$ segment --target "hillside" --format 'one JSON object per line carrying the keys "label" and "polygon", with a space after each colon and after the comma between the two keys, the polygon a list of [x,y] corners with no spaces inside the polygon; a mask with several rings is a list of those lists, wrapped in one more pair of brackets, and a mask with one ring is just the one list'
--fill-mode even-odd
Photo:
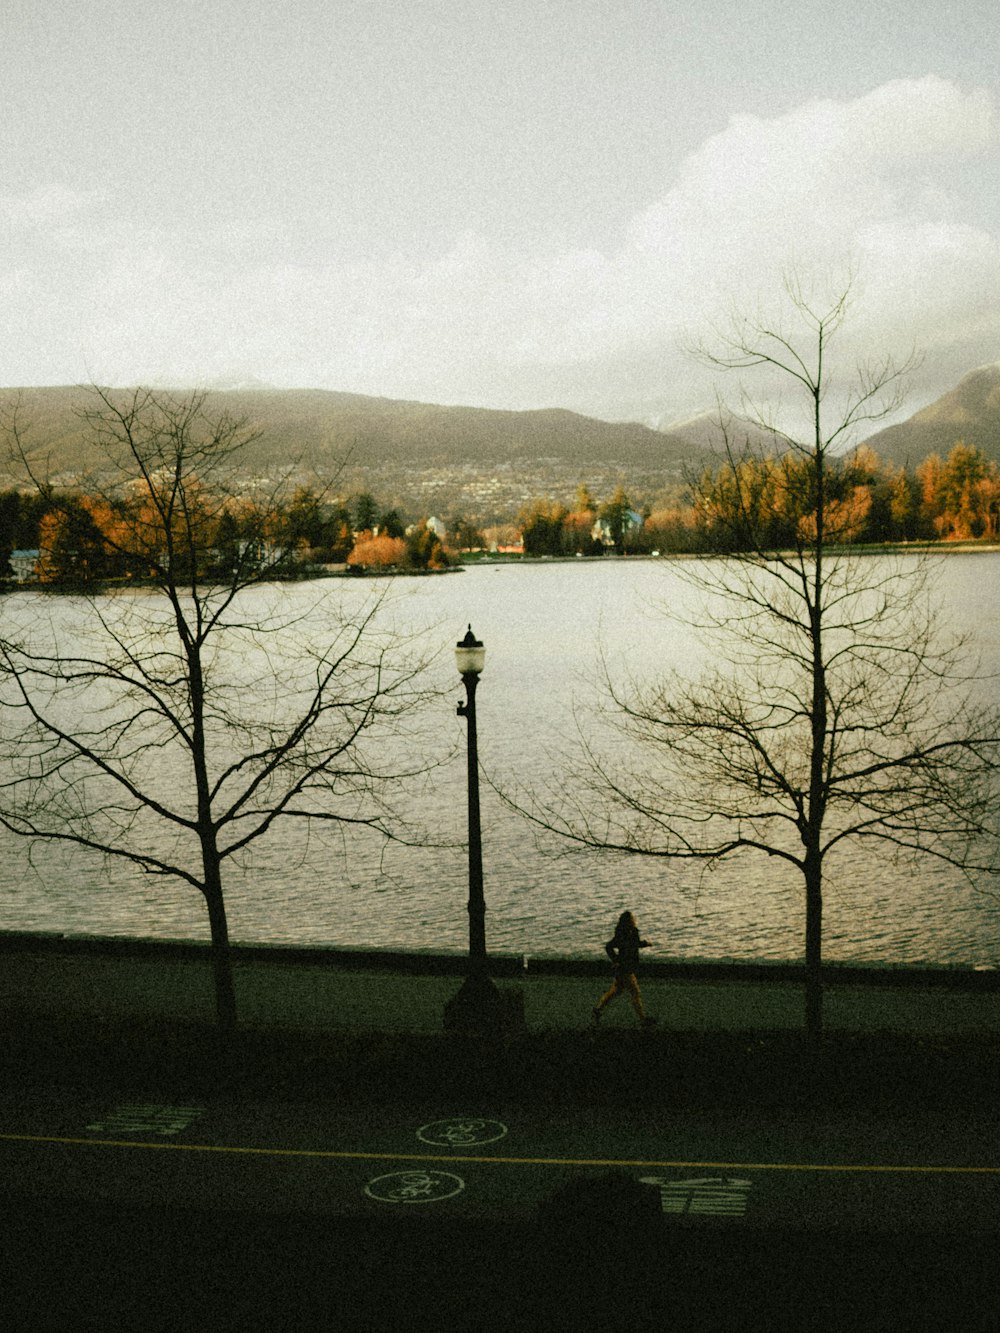
{"label": "hillside", "polygon": [[979,368],[964,376],[956,387],[905,421],[870,436],[866,443],[885,459],[894,463],[912,466],[934,451],[945,457],[957,440],[976,446],[991,459],[1000,462],[1000,363]]}
{"label": "hillside", "polygon": [[[414,515],[463,513],[484,523],[509,521],[526,501],[542,496],[569,503],[583,481],[598,499],[606,498],[621,481],[635,504],[650,503],[682,482],[686,471],[719,452],[722,442],[715,414],[702,412],[658,431],[637,423],[610,423],[559,409],[520,412],[445,406],[328,391],[242,388],[207,392],[209,412],[229,411],[261,435],[244,456],[247,473],[259,476],[288,471],[308,482],[316,479],[344,495],[370,489],[381,503]],[[960,438],[1000,462],[1000,363],[971,371],[955,388],[908,420],[869,437],[867,443],[889,462],[914,465],[933,450],[945,455]],[[0,413],[20,396],[30,449],[49,476],[67,483],[100,469],[102,459],[92,450],[80,412],[89,402],[86,388],[67,386],[0,390]],[[775,447],[745,423],[736,424],[759,447]]]}
{"label": "hillside", "polygon": [[[605,422],[558,409],[519,412],[442,406],[318,390],[240,389],[207,392],[209,412],[229,411],[261,434],[245,456],[247,468],[258,473],[287,469],[329,480],[342,490],[370,489],[388,502],[473,512],[508,511],[536,495],[570,496],[582,480],[599,494],[620,480],[649,494],[679,480],[692,449],[681,437],[638,424]],[[49,475],[69,479],[99,468],[102,460],[88,446],[87,431],[78,414],[88,401],[87,390],[75,387],[0,390],[0,411],[20,394],[32,454],[45,461]]]}
{"label": "hillside", "polygon": [[[545,457],[669,468],[681,466],[685,446],[673,436],[639,424],[605,422],[560,409],[515,412],[463,407],[451,407],[326,391],[256,389],[207,392],[208,412],[226,410],[262,433],[255,452],[259,457],[283,463],[300,461],[323,470],[338,467],[348,455],[362,465],[379,465],[387,460],[429,462],[456,465],[480,461],[536,460]],[[0,404],[8,405],[20,393],[25,421],[30,423],[33,443],[48,454],[55,470],[76,470],[93,462],[85,447],[86,431],[77,414],[88,402],[87,389],[75,387],[0,389]]]}

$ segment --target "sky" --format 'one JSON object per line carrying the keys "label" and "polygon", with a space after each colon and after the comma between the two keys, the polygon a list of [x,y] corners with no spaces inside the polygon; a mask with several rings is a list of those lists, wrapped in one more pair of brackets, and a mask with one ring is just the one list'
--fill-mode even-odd
{"label": "sky", "polygon": [[1000,360],[1000,14],[994,0],[821,0],[503,0],[215,0],[5,0],[0,10],[0,384],[235,385],[324,388],[419,401],[514,409],[563,407],[601,417],[668,424],[705,408],[732,389],[689,355],[738,309],[778,316],[785,273],[831,293],[853,273],[851,312],[838,347],[843,358],[920,352],[903,415],[942,394],[970,369]]}

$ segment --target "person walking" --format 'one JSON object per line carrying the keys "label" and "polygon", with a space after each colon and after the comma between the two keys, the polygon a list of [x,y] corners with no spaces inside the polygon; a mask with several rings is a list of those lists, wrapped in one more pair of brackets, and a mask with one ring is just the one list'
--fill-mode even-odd
{"label": "person walking", "polygon": [[595,1026],[599,1023],[602,1012],[617,996],[627,991],[638,1020],[645,1026],[652,1026],[656,1020],[646,1016],[636,974],[639,962],[639,950],[650,946],[650,942],[641,938],[632,912],[627,910],[621,913],[617,923],[614,935],[605,945],[605,949],[615,969],[613,983],[592,1011],[592,1021]]}

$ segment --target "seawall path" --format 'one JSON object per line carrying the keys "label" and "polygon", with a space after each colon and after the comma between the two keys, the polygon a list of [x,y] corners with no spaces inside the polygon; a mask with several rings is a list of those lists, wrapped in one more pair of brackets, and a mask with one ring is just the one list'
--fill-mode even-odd
{"label": "seawall path", "polygon": [[[462,956],[245,945],[232,947],[240,1026],[255,1030],[441,1033],[443,1008],[456,991],[465,966]],[[209,946],[198,943],[0,932],[0,1010],[9,1024],[18,1018],[73,1017],[108,1021],[153,1020],[198,1024],[211,1021],[214,1006]],[[826,969],[825,1024],[827,1032],[996,1037],[1000,1032],[1000,972],[955,968],[865,968],[832,965]],[[680,1031],[773,1032],[801,1029],[803,1022],[803,969],[793,964],[659,962],[643,967],[641,983],[647,1011],[656,1016],[661,1029]],[[500,987],[522,992],[528,1030],[581,1029],[587,1025],[592,1007],[610,980],[606,960],[491,958],[491,969]],[[631,1026],[636,1020],[623,997],[605,1012],[603,1026]]]}

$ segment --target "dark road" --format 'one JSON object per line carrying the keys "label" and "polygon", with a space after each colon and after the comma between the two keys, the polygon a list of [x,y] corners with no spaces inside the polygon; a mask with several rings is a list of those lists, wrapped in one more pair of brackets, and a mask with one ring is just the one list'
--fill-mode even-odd
{"label": "dark road", "polygon": [[[644,1110],[618,1114],[606,1107],[548,1113],[532,1107],[426,1105],[350,1108],[318,1102],[229,1099],[116,1101],[73,1092],[18,1097],[9,1090],[1,1099],[0,1170],[5,1206],[6,1298],[26,1312],[4,1327],[60,1327],[189,1327],[381,1327],[432,1314],[442,1327],[588,1327],[602,1300],[635,1300],[632,1326],[664,1327],[668,1313],[692,1328],[994,1328],[994,1257],[1000,1222],[1000,1173],[991,1124],[915,1112],[904,1118],[819,1122]],[[538,1222],[539,1210],[561,1187],[591,1180],[594,1194],[555,1233]],[[600,1191],[608,1172],[628,1178],[649,1205],[641,1210],[603,1208]],[[641,1269],[641,1294],[621,1295],[620,1282]]]}

